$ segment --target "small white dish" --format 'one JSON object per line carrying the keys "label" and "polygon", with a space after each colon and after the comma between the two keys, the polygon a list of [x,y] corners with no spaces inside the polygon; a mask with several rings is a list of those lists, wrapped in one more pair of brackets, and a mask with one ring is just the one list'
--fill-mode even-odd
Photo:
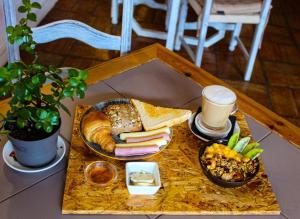
{"label": "small white dish", "polygon": [[[126,182],[127,188],[130,194],[139,195],[152,195],[154,194],[158,191],[161,186],[160,176],[158,164],[155,162],[127,162],[126,165]],[[138,185],[132,185],[130,182],[130,174],[134,172],[141,172],[143,171],[148,172],[153,174],[154,176],[155,181],[155,185],[144,186]]]}
{"label": "small white dish", "polygon": [[53,167],[59,163],[63,158],[66,152],[66,146],[64,140],[59,136],[58,135],[57,148],[57,154],[54,160],[47,165],[46,166],[38,167],[28,167],[24,166],[15,160],[15,157],[11,155],[14,152],[12,143],[9,141],[6,142],[4,146],[2,156],[3,154],[3,159],[7,166],[19,172],[28,173],[35,173],[47,170]]}
{"label": "small white dish", "polygon": [[[199,135],[195,132],[193,131],[192,126],[194,120],[196,115],[196,113],[193,113],[191,117],[188,120],[188,125],[191,132],[198,138],[206,142],[210,141],[211,140],[213,139],[208,139],[203,136]],[[240,128],[237,122],[235,124],[233,133],[238,132],[240,132]]]}
{"label": "small white dish", "polygon": [[227,136],[230,131],[232,127],[231,121],[228,118],[227,120],[224,128],[220,130],[213,130],[206,127],[205,126],[202,122],[201,118],[202,114],[200,112],[197,116],[196,114],[195,122],[196,128],[202,133],[208,136],[215,138],[222,138]]}

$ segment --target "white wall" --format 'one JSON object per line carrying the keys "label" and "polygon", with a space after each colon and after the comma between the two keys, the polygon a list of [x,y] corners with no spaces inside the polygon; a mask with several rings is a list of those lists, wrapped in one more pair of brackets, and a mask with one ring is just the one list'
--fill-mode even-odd
{"label": "white wall", "polygon": [[[4,66],[7,61],[6,45],[5,44],[6,40],[6,36],[4,22],[3,2],[3,0],[0,0],[0,66]],[[37,10],[34,10],[37,15],[37,20],[39,21],[31,24],[35,26],[46,16],[46,15],[53,7],[57,1],[58,0],[32,0],[32,2],[34,1],[38,2],[42,5],[42,9],[41,10],[35,9]],[[21,4],[22,0],[15,0],[17,7]],[[23,14],[19,14],[18,12],[17,17],[18,19],[23,18],[21,17],[25,15]]]}

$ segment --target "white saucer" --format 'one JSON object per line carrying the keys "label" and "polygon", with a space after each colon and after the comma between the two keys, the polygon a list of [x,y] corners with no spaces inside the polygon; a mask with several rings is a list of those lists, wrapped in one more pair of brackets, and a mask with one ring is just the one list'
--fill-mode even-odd
{"label": "white saucer", "polygon": [[[192,133],[197,137],[202,140],[206,142],[210,141],[213,139],[209,139],[205,138],[204,137],[197,134],[193,131],[191,127],[196,115],[196,113],[193,113],[191,117],[189,118],[188,123],[189,128]],[[233,133],[238,132],[240,132],[240,128],[237,122],[235,124]]]}
{"label": "white saucer", "polygon": [[200,113],[196,116],[195,120],[195,124],[197,129],[202,133],[208,136],[215,138],[222,138],[227,136],[230,131],[232,127],[231,121],[229,119],[227,120],[224,128],[220,130],[212,130],[207,128],[202,122],[201,117],[201,113]]}
{"label": "white saucer", "polygon": [[6,164],[11,168],[17,171],[27,173],[35,173],[50,169],[51,168],[58,164],[63,158],[66,152],[66,146],[64,140],[59,136],[58,135],[57,148],[57,154],[54,160],[47,165],[42,167],[27,167],[22,165],[14,159],[14,157],[9,155],[13,152],[13,147],[10,141],[7,141],[4,146],[3,151],[3,159]]}

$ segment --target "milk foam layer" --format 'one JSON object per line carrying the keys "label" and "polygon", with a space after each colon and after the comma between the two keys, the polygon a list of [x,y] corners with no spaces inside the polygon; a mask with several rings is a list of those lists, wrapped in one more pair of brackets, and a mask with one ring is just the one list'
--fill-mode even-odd
{"label": "milk foam layer", "polygon": [[218,104],[224,105],[231,104],[236,101],[236,96],[234,92],[227,88],[223,86],[217,85],[210,85],[212,86],[208,86],[203,89],[202,94],[204,96],[210,101],[215,103]]}

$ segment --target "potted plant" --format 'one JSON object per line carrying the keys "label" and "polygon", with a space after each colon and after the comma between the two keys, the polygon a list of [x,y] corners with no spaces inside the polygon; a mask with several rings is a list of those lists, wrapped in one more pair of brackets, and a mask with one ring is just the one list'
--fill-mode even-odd
{"label": "potted plant", "polygon": [[76,96],[83,99],[87,87],[85,81],[87,77],[87,72],[75,69],[68,69],[67,77],[63,79],[61,70],[53,66],[44,66],[39,63],[37,54],[35,50],[36,46],[32,36],[32,31],[28,24],[29,21],[36,21],[36,15],[32,11],[33,8],[41,9],[41,5],[36,2],[31,3],[30,0],[22,0],[23,5],[18,8],[18,11],[25,14],[25,17],[21,19],[17,25],[7,27],[8,40],[10,44],[17,43],[20,47],[20,49],[32,55],[32,60],[27,63],[20,61],[9,63],[4,67],[0,67],[0,96],[4,97],[9,95],[11,96],[9,102],[10,108],[6,115],[1,115],[2,126],[0,133],[8,135],[8,139],[12,142],[18,162],[26,166],[40,166],[45,165],[50,162],[55,158],[57,141],[61,122],[60,117],[59,108],[70,114],[67,108],[63,105],[62,100],[65,98],[72,98]]}

